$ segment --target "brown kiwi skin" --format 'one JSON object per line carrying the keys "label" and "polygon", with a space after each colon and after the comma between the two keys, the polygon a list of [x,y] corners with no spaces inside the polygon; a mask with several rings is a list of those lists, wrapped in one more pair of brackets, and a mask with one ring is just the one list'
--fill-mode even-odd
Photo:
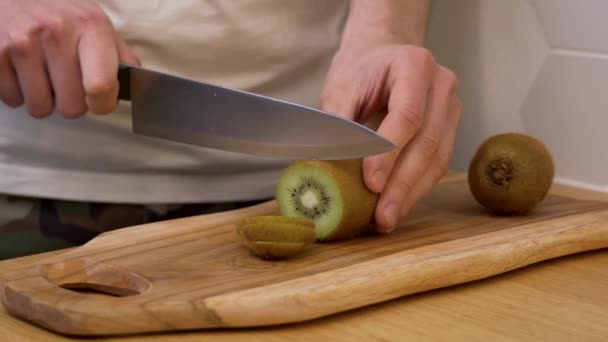
{"label": "brown kiwi skin", "polygon": [[468,170],[468,182],[470,190],[476,201],[481,205],[495,214],[504,215],[524,215],[535,209],[546,196],[553,182],[555,172],[554,161],[551,153],[547,146],[540,140],[527,134],[510,132],[491,136],[481,143],[471,161]]}
{"label": "brown kiwi skin", "polygon": [[[316,239],[320,242],[340,241],[354,238],[365,233],[370,233],[374,219],[374,215],[379,195],[369,190],[364,182],[362,166],[362,159],[348,159],[346,160],[307,160],[299,161],[291,165],[285,172],[304,166],[312,166],[321,169],[330,175],[335,181],[342,197],[343,205],[343,215],[341,221],[335,228],[332,233],[323,238],[319,237]],[[282,190],[277,188],[277,192]]]}
{"label": "brown kiwi skin", "polygon": [[303,252],[306,247],[315,241],[314,222],[311,220],[302,218],[278,216],[256,216],[246,218],[237,222],[236,227],[237,234],[241,237],[245,245],[253,254],[262,259],[267,260],[279,260],[293,257]]}
{"label": "brown kiwi skin", "polygon": [[269,236],[274,236],[274,241],[284,241],[289,242],[294,238],[288,231],[276,229],[278,225],[291,225],[308,227],[312,230],[314,230],[315,225],[313,220],[302,217],[291,217],[276,215],[260,215],[258,216],[252,216],[242,219],[236,223],[237,230],[240,230],[247,226],[253,226],[258,227],[258,232],[266,232],[273,235],[266,235]]}
{"label": "brown kiwi skin", "polygon": [[260,259],[274,261],[282,260],[295,257],[303,252],[309,244],[305,243],[283,242],[275,242],[253,241],[247,241],[246,243],[251,252]]}

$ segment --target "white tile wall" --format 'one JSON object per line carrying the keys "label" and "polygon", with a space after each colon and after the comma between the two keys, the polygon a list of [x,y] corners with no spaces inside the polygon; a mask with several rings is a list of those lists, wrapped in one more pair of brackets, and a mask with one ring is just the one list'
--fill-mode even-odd
{"label": "white tile wall", "polygon": [[429,29],[428,44],[440,62],[451,68],[459,75],[461,83],[460,93],[465,106],[456,146],[453,168],[464,172],[480,141],[493,134],[509,131],[525,132],[543,139],[552,151],[556,160],[558,181],[573,183],[598,189],[608,189],[608,153],[603,152],[608,141],[608,134],[603,133],[608,127],[608,21],[602,18],[608,13],[608,0],[569,1],[565,0],[435,0]]}
{"label": "white tile wall", "polygon": [[551,54],[541,70],[526,99],[521,113],[526,131],[542,139],[551,147],[555,155],[557,167],[561,178],[583,181],[601,186],[608,182],[608,153],[606,153],[608,115],[608,56],[604,58],[577,53],[558,52]]}
{"label": "white tile wall", "polygon": [[587,51],[608,52],[608,24],[606,17],[608,14],[608,0],[531,0],[531,3],[546,33],[547,38],[550,44],[554,48],[583,50]]}

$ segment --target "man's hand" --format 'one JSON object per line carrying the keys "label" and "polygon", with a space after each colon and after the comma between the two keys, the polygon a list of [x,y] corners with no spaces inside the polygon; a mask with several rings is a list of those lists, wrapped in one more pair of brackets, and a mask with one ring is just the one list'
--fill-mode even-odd
{"label": "man's hand", "polygon": [[80,117],[88,110],[96,114],[105,114],[111,112],[117,104],[118,88],[117,73],[119,61],[134,64],[140,64],[138,60],[114,30],[111,22],[94,0],[55,0],[51,1],[29,0],[0,0],[0,100],[12,107],[25,105],[32,116],[40,118],[48,116],[55,110],[68,118]]}
{"label": "man's hand", "polygon": [[[433,186],[447,171],[452,157],[456,131],[461,114],[462,105],[456,94],[457,79],[453,72],[438,64],[429,51],[418,44],[404,43],[388,35],[365,34],[365,28],[357,29],[355,18],[366,15],[361,11],[352,15],[342,46],[334,57],[321,98],[322,109],[362,123],[368,121],[377,115],[386,113],[376,131],[395,145],[395,149],[386,153],[365,158],[363,164],[364,179],[369,189],[380,194],[375,216],[379,231],[387,233],[394,229],[396,224],[405,217],[420,198],[430,191]],[[395,0],[400,6],[408,1]],[[356,29],[361,34],[351,35]],[[373,2],[376,6],[382,2]]]}

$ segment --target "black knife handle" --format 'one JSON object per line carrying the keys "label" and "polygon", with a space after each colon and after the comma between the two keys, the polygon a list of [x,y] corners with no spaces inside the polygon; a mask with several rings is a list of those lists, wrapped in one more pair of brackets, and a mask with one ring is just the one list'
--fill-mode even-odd
{"label": "black knife handle", "polygon": [[120,101],[121,100],[130,101],[131,99],[130,89],[131,79],[131,66],[124,64],[119,64],[118,74],[119,88],[119,93],[118,97]]}

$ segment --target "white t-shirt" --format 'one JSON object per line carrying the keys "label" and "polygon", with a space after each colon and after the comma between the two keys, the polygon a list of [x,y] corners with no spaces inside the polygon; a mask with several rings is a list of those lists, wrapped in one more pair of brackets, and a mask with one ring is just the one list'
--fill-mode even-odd
{"label": "white t-shirt", "polygon": [[[280,173],[286,165],[286,161],[201,148],[143,137],[131,133],[129,102],[120,105],[116,112],[106,116],[89,115],[75,120],[65,119],[58,114],[46,119],[35,119],[29,116],[24,108],[11,109],[0,103],[0,193],[63,199],[128,203],[166,203],[207,202],[258,199],[272,196]],[[219,0],[102,0],[98,2],[110,17],[116,29],[140,58],[145,67],[177,75],[253,92],[318,108],[320,93],[331,58],[338,46],[348,7],[348,1],[309,0],[305,1],[265,0],[223,1]]]}

